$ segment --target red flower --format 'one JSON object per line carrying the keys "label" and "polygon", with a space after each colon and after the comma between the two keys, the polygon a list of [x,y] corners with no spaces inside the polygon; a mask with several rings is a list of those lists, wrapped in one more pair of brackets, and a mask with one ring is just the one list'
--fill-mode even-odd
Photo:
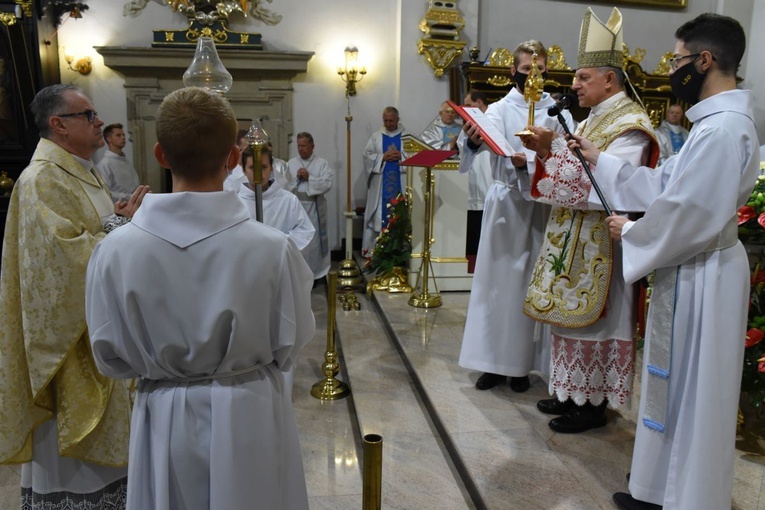
{"label": "red flower", "polygon": [[751,285],[754,285],[765,282],[765,271],[756,270],[752,275],[751,278]]}
{"label": "red flower", "polygon": [[757,221],[761,227],[765,228],[765,211],[758,216]]}
{"label": "red flower", "polygon": [[746,338],[745,347],[749,348],[757,344],[765,338],[765,333],[761,329],[755,328],[751,328],[753,329],[748,330],[746,334]]}
{"label": "red flower", "polygon": [[760,359],[762,360],[757,360],[759,361],[758,368],[758,372],[763,373],[765,373],[765,359]]}
{"label": "red flower", "polygon": [[740,208],[737,213],[738,219],[738,225],[745,223],[756,216],[756,210],[751,206],[745,205]]}

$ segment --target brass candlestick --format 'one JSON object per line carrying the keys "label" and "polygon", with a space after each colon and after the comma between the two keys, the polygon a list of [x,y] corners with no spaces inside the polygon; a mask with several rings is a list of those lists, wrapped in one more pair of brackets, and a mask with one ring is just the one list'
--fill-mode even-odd
{"label": "brass candlestick", "polygon": [[[528,105],[528,119],[527,126],[534,125],[534,109],[535,103],[540,101],[543,93],[544,79],[537,66],[537,53],[532,53],[532,68],[525,83],[523,93],[524,99]],[[526,128],[514,135],[516,136],[529,136],[535,134],[530,130]]]}
{"label": "brass candlestick", "polygon": [[432,236],[431,232],[434,213],[435,201],[432,199],[435,192],[435,180],[431,167],[426,167],[426,177],[424,191],[424,206],[425,210],[424,221],[424,229],[422,263],[418,272],[416,288],[421,291],[413,293],[408,302],[409,305],[421,308],[434,308],[442,305],[442,301],[440,296],[434,278],[435,293],[431,294],[428,289],[429,283],[429,273],[432,269],[431,254]]}
{"label": "brass candlestick", "polygon": [[339,285],[344,288],[352,288],[361,286],[363,283],[361,272],[352,255],[353,241],[353,220],[357,214],[352,210],[351,195],[352,180],[351,175],[351,123],[353,119],[350,110],[350,94],[346,92],[347,114],[345,117],[346,123],[346,134],[347,141],[346,146],[347,150],[346,209],[345,215],[346,221],[345,259],[340,262],[338,266],[339,274]]}
{"label": "brass candlestick", "polygon": [[245,136],[245,140],[253,152],[253,177],[250,184],[256,195],[256,220],[263,223],[262,196],[262,148],[268,143],[268,135],[262,127],[259,119],[255,119]]}
{"label": "brass candlestick", "polygon": [[363,467],[362,510],[381,510],[382,458],[383,437],[377,434],[366,434],[363,439]]}
{"label": "brass candlestick", "polygon": [[327,346],[325,354],[325,361],[322,366],[322,370],[326,378],[312,385],[311,395],[322,400],[335,400],[346,397],[350,394],[350,389],[347,384],[334,378],[339,373],[340,366],[334,340],[335,319],[337,296],[336,298],[337,276],[337,272],[331,270],[328,274],[328,306],[327,329]]}

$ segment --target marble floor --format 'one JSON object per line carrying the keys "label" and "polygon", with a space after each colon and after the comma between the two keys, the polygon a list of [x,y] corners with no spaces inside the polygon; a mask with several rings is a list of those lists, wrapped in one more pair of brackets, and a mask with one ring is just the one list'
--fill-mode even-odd
{"label": "marble floor", "polygon": [[[547,427],[548,417],[535,410],[536,401],[547,396],[546,383],[534,375],[530,391],[521,394],[513,393],[506,385],[482,392],[473,387],[478,374],[456,366],[468,304],[468,293],[442,293],[442,307],[428,310],[407,306],[408,295],[377,293],[372,296],[356,293],[362,309],[345,313],[338,304],[336,334],[342,369],[339,378],[350,383],[351,397],[326,403],[310,396],[310,387],[323,378],[321,367],[326,348],[327,300],[324,285],[312,291],[317,324],[316,338],[304,349],[296,370],[293,400],[296,408],[311,510],[358,510],[362,508],[362,437],[368,433],[383,436],[382,508],[408,510],[489,509],[591,510],[616,508],[611,501],[611,492],[626,490],[625,475],[629,469],[634,431],[634,409],[608,412],[609,426],[577,435],[556,434]],[[765,457],[737,450],[733,508],[737,510],[765,510]],[[0,466],[0,509],[18,508],[18,467]]]}

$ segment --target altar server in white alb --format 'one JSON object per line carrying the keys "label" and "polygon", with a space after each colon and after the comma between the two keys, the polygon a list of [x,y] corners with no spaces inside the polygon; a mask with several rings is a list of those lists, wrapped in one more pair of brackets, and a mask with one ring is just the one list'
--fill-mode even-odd
{"label": "altar server in white alb", "polygon": [[405,189],[405,167],[400,167],[399,162],[405,158],[403,151],[402,138],[406,134],[404,127],[400,123],[399,112],[395,107],[389,106],[383,109],[382,115],[383,127],[370,137],[363,152],[364,167],[367,177],[367,198],[364,216],[364,229],[362,243],[362,255],[366,257],[371,256],[371,252],[383,227],[387,226],[388,220],[388,213],[387,204]]}
{"label": "altar server in white alb", "polygon": [[287,168],[284,174],[284,188],[296,195],[307,212],[316,231],[315,236],[307,248],[303,252],[314,274],[315,279],[323,278],[329,272],[330,262],[330,252],[327,225],[327,203],[324,195],[330,190],[333,184],[334,174],[328,162],[314,154],[314,141],[312,135],[306,132],[302,132],[297,134],[297,146],[298,156],[290,159],[287,164]]}
{"label": "altar server in white alb", "polygon": [[[303,250],[309,245],[315,234],[315,230],[306,212],[295,195],[284,190],[279,182],[275,180],[275,174],[272,170],[274,158],[270,149],[266,148],[262,152],[262,197],[263,223],[275,228],[290,237],[299,250]],[[254,161],[252,149],[248,148],[242,150],[241,163],[248,182],[240,184],[239,198],[247,209],[254,220],[256,216],[256,196],[253,183]]]}
{"label": "altar server in white alb", "polygon": [[131,162],[127,158],[123,151],[126,145],[126,137],[122,124],[117,123],[106,126],[102,131],[107,148],[101,161],[97,164],[97,168],[109,191],[113,202],[121,202],[128,201],[133,193],[140,184],[139,177]]}
{"label": "altar server in white alb", "polygon": [[227,101],[201,88],[183,88],[168,95],[157,110],[155,155],[161,166],[172,169],[174,193],[150,195],[130,224],[118,229],[97,246],[90,261],[86,281],[86,312],[93,354],[101,372],[116,378],[140,378],[132,414],[127,495],[127,510],[194,510],[247,508],[308,509],[307,496],[296,421],[284,375],[294,367],[299,351],[312,337],[316,328],[310,305],[312,274],[296,246],[286,235],[253,220],[241,202],[222,190],[223,178],[239,159],[236,137],[236,116]]}
{"label": "altar server in white alb", "polygon": [[[247,181],[242,166],[238,163],[227,175],[223,183],[223,191],[238,191],[241,184]],[[247,133],[247,130],[239,130],[237,136],[237,145],[241,152],[248,146],[245,137]]]}
{"label": "altar server in white alb", "polygon": [[[468,261],[468,272],[474,272],[475,265],[480,237],[485,198],[493,182],[491,163],[491,151],[483,151],[474,157],[471,167],[460,166],[460,171],[468,174],[467,232],[466,239],[466,257]],[[465,106],[478,108],[485,113],[489,103],[487,95],[481,91],[472,88],[466,95],[463,102]],[[464,144],[463,140],[458,140],[460,145]],[[459,136],[464,137],[464,131]]]}
{"label": "altar server in white alb", "polygon": [[613,238],[621,239],[624,278],[629,284],[656,270],[648,319],[638,423],[629,486],[630,494],[616,493],[613,498],[622,509],[715,510],[731,508],[737,413],[744,351],[750,275],[747,255],[737,236],[737,209],[746,203],[759,171],[759,144],[753,119],[751,91],[736,89],[736,73],[745,50],[745,34],[740,24],[730,17],[704,13],[678,28],[670,75],[671,90],[680,99],[693,105],[685,114],[693,124],[689,138],[677,155],[656,170],[633,166],[618,157],[596,150],[588,140],[579,140],[589,161],[597,163],[596,179],[617,211],[646,206],[645,217],[633,222],[617,215],[606,219]]}
{"label": "altar server in white alb", "polygon": [[[540,338],[547,329],[537,327],[535,336],[535,323],[523,314],[524,301],[534,261],[542,243],[546,206],[530,200],[527,161],[533,164],[534,152],[525,149],[515,134],[528,124],[528,107],[523,93],[526,80],[532,68],[532,54],[537,53],[537,68],[545,76],[547,55],[544,47],[539,41],[531,40],[517,45],[512,70],[517,85],[505,97],[488,107],[486,113],[517,153],[510,158],[503,158],[491,153],[491,165],[494,181],[485,197],[480,242],[459,362],[462,367],[484,372],[477,380],[476,387],[481,390],[492,388],[509,377],[512,390],[522,392],[529,388],[528,374],[534,369],[547,373],[549,369],[549,338]],[[471,123],[465,123],[466,136],[460,161],[460,172],[472,171],[476,159],[485,151],[491,152]],[[557,120],[547,115],[547,109],[555,103],[548,93],[544,93],[541,100],[535,104],[535,122],[558,132],[564,131]],[[572,116],[565,110],[564,116],[570,124]]]}

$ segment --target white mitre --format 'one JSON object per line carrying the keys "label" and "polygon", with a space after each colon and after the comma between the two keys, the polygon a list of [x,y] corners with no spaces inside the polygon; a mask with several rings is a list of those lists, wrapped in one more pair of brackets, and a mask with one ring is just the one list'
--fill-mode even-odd
{"label": "white mitre", "polygon": [[608,66],[623,69],[624,60],[622,22],[622,14],[617,8],[613,8],[611,15],[607,23],[603,23],[599,20],[590,7],[588,7],[581,25],[577,64],[577,68],[601,67]]}

